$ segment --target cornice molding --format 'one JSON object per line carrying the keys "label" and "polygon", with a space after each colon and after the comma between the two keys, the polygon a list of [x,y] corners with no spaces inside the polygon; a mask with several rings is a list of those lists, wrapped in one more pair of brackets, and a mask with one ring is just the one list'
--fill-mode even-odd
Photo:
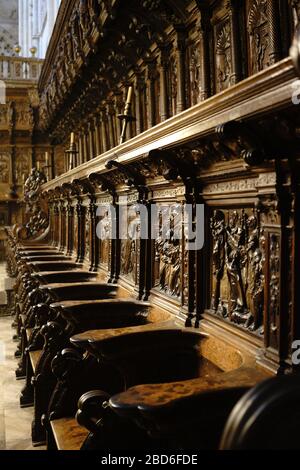
{"label": "cornice molding", "polygon": [[275,111],[293,106],[291,100],[294,90],[293,84],[297,78],[297,74],[291,58],[288,57],[256,75],[252,76],[216,95],[149,129],[128,141],[106,152],[92,160],[83,164],[43,186],[43,190],[48,190],[64,183],[70,182],[75,178],[84,178],[93,173],[103,173],[107,172],[105,165],[110,160],[114,159],[121,163],[128,164],[143,158],[152,150],[160,148],[166,149],[181,145],[214,134],[217,126],[232,120],[241,120],[245,121],[255,117],[257,118]]}

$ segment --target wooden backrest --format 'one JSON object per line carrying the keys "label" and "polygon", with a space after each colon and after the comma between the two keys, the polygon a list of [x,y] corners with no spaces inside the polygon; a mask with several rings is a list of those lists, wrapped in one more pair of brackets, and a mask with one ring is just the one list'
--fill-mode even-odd
{"label": "wooden backrest", "polygon": [[221,450],[235,450],[258,449],[276,450],[281,449],[300,449],[299,434],[300,412],[300,377],[296,375],[294,376],[285,376],[269,379],[256,386],[246,393],[238,402],[233,409],[229,417],[224,430],[220,445]]}

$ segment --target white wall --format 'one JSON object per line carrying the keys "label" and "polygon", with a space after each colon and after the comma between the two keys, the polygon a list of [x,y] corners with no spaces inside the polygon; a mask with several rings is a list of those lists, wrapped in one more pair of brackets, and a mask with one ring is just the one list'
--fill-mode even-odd
{"label": "white wall", "polygon": [[18,0],[0,0],[0,55],[10,56],[15,55],[14,48],[18,41]]}
{"label": "white wall", "polygon": [[35,47],[37,48],[37,52],[35,56],[39,58],[44,58],[53,29],[59,6],[61,0],[18,0],[19,4],[19,43],[22,48],[21,55],[25,57],[31,57],[30,48]]}

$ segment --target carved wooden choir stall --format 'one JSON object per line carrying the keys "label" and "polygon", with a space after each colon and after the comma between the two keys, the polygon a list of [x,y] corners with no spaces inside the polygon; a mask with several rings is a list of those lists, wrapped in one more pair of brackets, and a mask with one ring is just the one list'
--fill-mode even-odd
{"label": "carved wooden choir stall", "polygon": [[42,171],[34,168],[25,184],[25,200],[31,214],[25,225],[8,228],[7,264],[10,275],[16,279],[13,311],[19,361],[16,378],[25,380],[19,405],[35,407],[31,436],[35,445],[47,442],[48,449],[206,449],[277,448],[297,445],[295,410],[299,410],[297,364],[292,360],[293,340],[300,340],[299,292],[299,161],[300,125],[298,101],[300,66],[299,0],[144,0],[122,1],[62,0],[39,82],[39,127],[49,138],[53,147],[65,145],[65,173],[47,181]]}

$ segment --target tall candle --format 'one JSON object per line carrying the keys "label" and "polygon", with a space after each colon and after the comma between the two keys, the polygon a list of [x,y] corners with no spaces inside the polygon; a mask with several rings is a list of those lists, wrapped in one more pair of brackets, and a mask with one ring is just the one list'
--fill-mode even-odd
{"label": "tall candle", "polygon": [[45,158],[46,166],[50,165],[49,164],[49,156],[47,151],[45,154]]}
{"label": "tall candle", "polygon": [[35,166],[37,166],[37,170],[40,170],[40,161],[37,161],[37,165]]}
{"label": "tall candle", "polygon": [[74,132],[71,132],[71,137],[70,144],[73,145],[75,141],[75,137]]}
{"label": "tall candle", "polygon": [[133,87],[131,86],[129,86],[128,91],[126,104],[130,104],[132,99]]}

